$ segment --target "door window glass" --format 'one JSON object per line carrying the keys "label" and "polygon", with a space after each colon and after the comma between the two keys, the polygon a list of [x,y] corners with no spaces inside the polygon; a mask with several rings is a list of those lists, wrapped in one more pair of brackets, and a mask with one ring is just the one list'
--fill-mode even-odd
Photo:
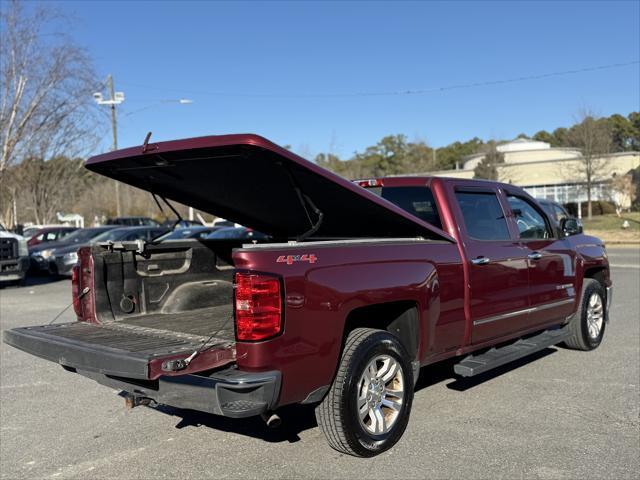
{"label": "door window glass", "polygon": [[459,204],[464,219],[464,223],[469,236],[475,239],[482,240],[509,240],[510,237],[505,217],[497,197],[495,193],[485,192],[456,192],[456,198]]}
{"label": "door window glass", "polygon": [[559,222],[565,218],[567,218],[567,215],[565,211],[560,207],[554,204],[555,216],[558,221]]}
{"label": "door window glass", "polygon": [[543,215],[528,201],[523,198],[512,195],[508,195],[508,201],[513,213],[520,234],[520,238],[525,239],[543,239],[550,238],[552,235]]}

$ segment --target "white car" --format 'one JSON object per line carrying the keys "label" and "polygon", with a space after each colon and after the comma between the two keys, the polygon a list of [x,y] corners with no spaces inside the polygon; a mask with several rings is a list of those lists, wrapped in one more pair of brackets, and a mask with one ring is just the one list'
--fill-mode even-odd
{"label": "white car", "polygon": [[22,236],[9,232],[0,224],[0,284],[7,282],[15,282],[23,284],[30,262],[28,253],[27,240]]}

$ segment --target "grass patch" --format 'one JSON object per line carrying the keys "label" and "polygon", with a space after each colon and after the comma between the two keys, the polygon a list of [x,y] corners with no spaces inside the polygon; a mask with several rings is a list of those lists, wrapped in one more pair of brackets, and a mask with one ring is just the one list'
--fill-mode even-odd
{"label": "grass patch", "polygon": [[[640,212],[632,212],[630,213],[625,213],[620,217],[614,214],[595,216],[590,220],[583,218],[584,232],[587,234],[593,235],[602,239],[607,243],[640,243]],[[622,225],[626,219],[629,224],[629,228],[623,230]]]}
{"label": "grass patch", "polygon": [[582,219],[585,231],[587,232],[601,230],[623,230],[622,226],[626,218],[629,223],[629,228],[625,230],[640,232],[640,212],[631,212],[629,213],[625,213],[620,217],[614,214],[595,216],[590,220],[584,218]]}

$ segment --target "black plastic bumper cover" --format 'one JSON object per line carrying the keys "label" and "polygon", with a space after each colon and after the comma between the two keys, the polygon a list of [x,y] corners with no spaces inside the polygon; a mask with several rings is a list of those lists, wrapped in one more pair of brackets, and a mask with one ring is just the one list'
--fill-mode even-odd
{"label": "black plastic bumper cover", "polygon": [[122,390],[135,397],[152,399],[158,403],[179,408],[195,410],[230,417],[237,418],[254,416],[276,408],[280,388],[281,376],[280,371],[254,372],[244,372],[232,367],[206,376],[189,374],[180,376],[162,376],[154,386],[145,386],[132,382],[125,378],[119,378],[87,371],[77,370],[78,373],[109,387]]}

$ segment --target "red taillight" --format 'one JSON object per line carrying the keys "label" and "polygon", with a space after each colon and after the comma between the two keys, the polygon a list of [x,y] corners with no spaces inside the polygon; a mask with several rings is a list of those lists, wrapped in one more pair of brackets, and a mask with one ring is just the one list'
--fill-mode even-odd
{"label": "red taillight", "polygon": [[254,341],[267,339],[280,333],[282,326],[282,305],[280,283],[279,278],[260,274],[254,274],[236,273],[235,280],[235,315],[238,341]]}
{"label": "red taillight", "polygon": [[82,317],[82,310],[81,299],[79,298],[80,292],[80,265],[74,265],[72,269],[72,294],[73,304],[74,310],[79,319]]}

